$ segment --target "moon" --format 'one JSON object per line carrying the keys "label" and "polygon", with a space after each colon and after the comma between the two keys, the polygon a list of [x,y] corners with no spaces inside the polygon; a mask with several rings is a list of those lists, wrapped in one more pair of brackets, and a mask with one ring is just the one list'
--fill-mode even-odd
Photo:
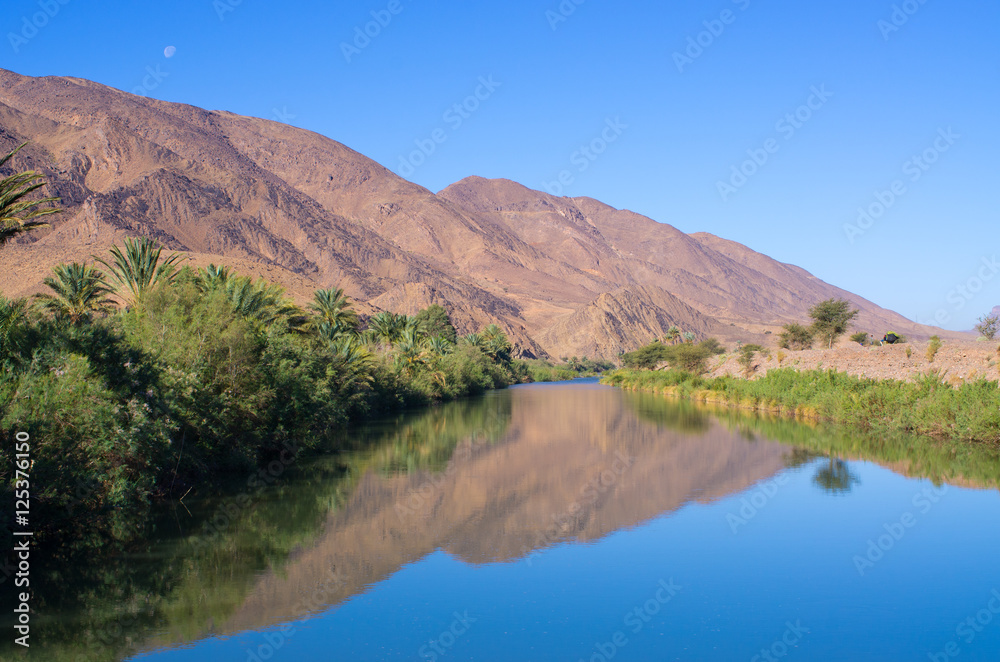
{"label": "moon", "polygon": [[174,56],[177,50],[175,46],[169,46],[164,49],[164,55],[166,58],[170,58]]}

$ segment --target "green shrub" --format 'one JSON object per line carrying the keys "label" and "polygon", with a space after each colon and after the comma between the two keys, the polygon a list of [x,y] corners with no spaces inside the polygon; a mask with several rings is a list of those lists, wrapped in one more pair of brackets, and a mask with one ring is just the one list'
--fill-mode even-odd
{"label": "green shrub", "polygon": [[667,347],[666,359],[671,368],[688,372],[697,375],[703,374],[707,369],[707,360],[715,352],[711,347],[703,345],[682,344]]}
{"label": "green shrub", "polygon": [[621,356],[621,361],[625,367],[637,369],[651,369],[661,362],[667,362],[671,368],[682,370],[696,374],[703,374],[707,369],[707,359],[714,355],[724,353],[724,349],[717,339],[709,338],[697,344],[687,343],[675,345],[665,345],[657,341],[635,351]]}
{"label": "green shrub", "polygon": [[942,341],[938,335],[933,335],[930,339],[926,352],[926,357],[929,362],[933,362],[935,357],[942,345]]}
{"label": "green shrub", "polygon": [[796,323],[791,323],[784,326],[784,330],[780,335],[779,347],[794,350],[810,349],[814,341],[814,330]]}
{"label": "green shrub", "polygon": [[669,348],[673,347],[654,341],[654,342],[639,349],[632,352],[621,355],[620,360],[625,367],[639,369],[653,369],[657,364],[667,360],[667,355]]}
{"label": "green shrub", "polygon": [[744,375],[749,376],[753,370],[753,361],[757,353],[765,351],[762,346],[755,344],[749,344],[741,347],[739,351],[738,363],[741,365],[744,371]]}
{"label": "green shrub", "polygon": [[710,355],[717,355],[724,354],[726,351],[725,347],[714,337],[711,337],[702,341],[699,345],[709,351]]}
{"label": "green shrub", "polygon": [[850,323],[859,313],[857,309],[852,310],[848,301],[841,299],[829,299],[816,304],[809,311],[809,315],[814,321],[812,327],[813,334],[821,339],[831,348],[838,337],[847,331]]}
{"label": "green shrub", "polygon": [[453,325],[446,309],[438,304],[434,304],[417,313],[414,318],[417,323],[425,334],[429,337],[439,337],[452,344],[457,344],[458,341],[456,329]]}
{"label": "green shrub", "polygon": [[264,434],[263,415],[275,393],[267,388],[260,366],[265,341],[252,324],[235,312],[224,291],[216,289],[203,294],[192,281],[173,286],[160,286],[151,291],[142,305],[134,308],[122,316],[121,321],[131,344],[148,349],[154,361],[161,366],[167,406],[182,423],[181,434],[189,445],[187,457],[190,462],[201,462],[203,471],[213,466],[248,467],[256,461],[256,451]]}
{"label": "green shrub", "polygon": [[[123,507],[131,511],[143,508],[157,489],[157,482],[173,470],[177,424],[164,407],[159,376],[140,353],[128,347],[120,336],[104,327],[82,326],[70,330],[43,322],[47,334],[33,349],[32,360],[22,372],[0,383],[0,402],[6,403],[0,422],[0,429],[12,438],[17,431],[31,434],[32,446],[33,521],[38,522],[42,534],[59,531],[67,537],[94,525],[93,519],[101,514],[114,515]],[[12,479],[11,462],[5,460],[0,471],[0,481],[5,485]],[[105,524],[118,535],[125,535],[114,517]],[[5,454],[10,452],[14,444],[4,445]]]}

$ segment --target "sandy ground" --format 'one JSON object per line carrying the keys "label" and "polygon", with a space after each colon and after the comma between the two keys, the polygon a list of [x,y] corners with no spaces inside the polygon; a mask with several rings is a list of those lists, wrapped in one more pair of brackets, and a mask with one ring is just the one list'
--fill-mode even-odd
{"label": "sandy ground", "polygon": [[[865,347],[843,340],[832,349],[793,350],[769,348],[770,357],[758,355],[754,361],[752,379],[761,376],[771,369],[780,367],[791,367],[802,370],[819,369],[833,369],[855,375],[883,379],[910,380],[937,370],[944,380],[954,385],[984,377],[993,381],[1000,379],[1000,348],[997,341],[962,341],[946,340],[931,362],[927,357],[928,341],[921,341],[896,345]],[[732,375],[743,376],[743,370],[734,352],[709,360],[710,376]]]}

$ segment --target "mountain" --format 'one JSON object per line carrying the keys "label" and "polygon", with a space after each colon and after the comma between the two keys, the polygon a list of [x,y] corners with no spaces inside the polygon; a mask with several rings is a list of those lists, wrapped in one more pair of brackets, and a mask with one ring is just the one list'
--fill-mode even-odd
{"label": "mountain", "polygon": [[507,330],[525,355],[612,357],[662,335],[672,324],[701,336],[758,341],[787,322],[804,320],[811,304],[830,297],[845,297],[861,310],[857,326],[879,334],[888,327],[918,338],[937,332],[815,278],[800,268],[776,262],[741,245],[705,233],[686,234],[666,224],[586,198],[559,198],[507,181],[468,177],[436,194],[405,180],[350,148],[317,134],[270,121],[135,96],[90,81],[61,77],[31,78],[0,69],[0,151],[30,140],[14,165],[43,171],[64,208],[49,230],[37,231],[0,250],[0,290],[7,296],[24,296],[42,289],[41,281],[58,262],[89,259],[127,236],[150,235],[197,266],[215,262],[282,283],[301,302],[317,287],[340,286],[358,301],[362,314],[385,309],[409,314],[434,302],[446,306],[463,334],[495,321]]}

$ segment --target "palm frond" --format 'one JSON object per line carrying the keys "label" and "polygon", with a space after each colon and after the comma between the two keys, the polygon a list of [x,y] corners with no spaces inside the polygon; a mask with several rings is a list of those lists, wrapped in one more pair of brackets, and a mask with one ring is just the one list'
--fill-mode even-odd
{"label": "palm frond", "polygon": [[125,251],[116,245],[110,249],[112,260],[109,262],[101,258],[95,258],[108,269],[119,288],[118,293],[128,303],[137,303],[154,286],[161,282],[172,282],[177,274],[175,263],[182,257],[174,252],[161,261],[162,247],[150,238],[142,237],[137,239],[125,238]]}
{"label": "palm frond", "polygon": [[107,284],[103,273],[90,265],[75,262],[71,264],[60,264],[53,268],[53,276],[46,277],[43,282],[54,294],[38,294],[34,297],[39,308],[59,318],[66,318],[75,324],[90,317],[94,313],[106,313],[114,307],[114,301],[107,296],[114,292]]}
{"label": "palm frond", "polygon": [[[44,175],[36,171],[25,171],[0,179],[0,246],[16,236],[40,227],[47,227],[48,223],[36,219],[58,213],[62,210],[52,207],[39,209],[40,205],[58,202],[59,197],[48,197],[32,200],[26,199],[31,193],[45,186]],[[27,143],[23,143],[12,151],[0,159],[0,168],[8,163]]]}

